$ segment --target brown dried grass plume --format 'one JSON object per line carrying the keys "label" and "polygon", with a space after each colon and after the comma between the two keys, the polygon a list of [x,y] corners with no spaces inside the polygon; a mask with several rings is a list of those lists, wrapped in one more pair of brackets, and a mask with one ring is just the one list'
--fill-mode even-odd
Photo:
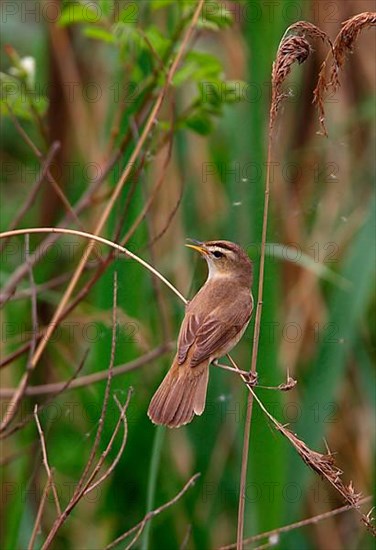
{"label": "brown dried grass plume", "polygon": [[[319,75],[317,85],[314,92],[314,101],[318,108],[321,127],[324,134],[327,135],[325,123],[324,96],[327,90],[332,89],[334,93],[340,85],[339,77],[339,73],[343,66],[347,55],[353,52],[353,47],[361,32],[368,28],[376,25],[376,12],[363,12],[342,23],[342,27],[335,40],[331,51],[323,63]],[[328,77],[327,74],[327,64],[331,58],[331,64]]]}
{"label": "brown dried grass plume", "polygon": [[293,65],[296,61],[299,64],[304,63],[313,50],[307,38],[318,38],[332,46],[330,40],[326,33],[314,25],[304,21],[299,21],[287,29],[280,43],[275,61],[272,68],[272,96],[269,127],[271,131],[274,125],[278,111],[284,98],[288,97],[288,93],[283,91],[282,87],[285,80],[290,73]]}

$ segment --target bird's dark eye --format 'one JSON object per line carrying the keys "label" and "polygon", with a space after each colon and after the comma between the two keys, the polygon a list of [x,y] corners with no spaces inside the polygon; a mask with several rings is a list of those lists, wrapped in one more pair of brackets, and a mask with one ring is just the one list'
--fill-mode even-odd
{"label": "bird's dark eye", "polygon": [[223,257],[224,255],[223,253],[217,250],[213,252],[213,256],[218,259]]}

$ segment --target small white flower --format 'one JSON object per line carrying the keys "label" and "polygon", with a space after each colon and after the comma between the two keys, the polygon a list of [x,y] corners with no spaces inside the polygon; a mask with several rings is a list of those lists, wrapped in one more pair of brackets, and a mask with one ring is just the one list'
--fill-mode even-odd
{"label": "small white flower", "polygon": [[35,58],[29,56],[21,58],[20,63],[22,69],[16,67],[12,67],[8,70],[10,75],[20,78],[26,78],[27,84],[30,87],[34,86],[35,79]]}
{"label": "small white flower", "polygon": [[279,536],[278,534],[274,534],[269,537],[269,544],[272,546],[276,545],[279,541]]}

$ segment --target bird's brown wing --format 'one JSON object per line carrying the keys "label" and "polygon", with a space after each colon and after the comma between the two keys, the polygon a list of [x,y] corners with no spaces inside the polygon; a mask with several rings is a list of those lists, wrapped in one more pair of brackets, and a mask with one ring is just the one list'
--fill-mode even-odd
{"label": "bird's brown wing", "polygon": [[199,316],[194,313],[186,313],[185,317],[182,324],[178,340],[178,348],[177,352],[178,360],[178,364],[182,364],[186,359],[188,352],[195,340],[197,332],[200,327],[200,324],[202,324],[202,318],[200,322]]}
{"label": "bird's brown wing", "polygon": [[190,366],[195,367],[205,360],[216,355],[217,351],[221,350],[236,337],[249,320],[252,313],[253,302],[250,294],[249,300],[244,303],[244,299],[241,300],[241,305],[239,308],[233,307],[224,309],[219,306],[213,310],[202,320],[195,312],[187,313],[183,323],[178,342],[178,363],[183,364],[191,347],[195,345],[190,358]]}

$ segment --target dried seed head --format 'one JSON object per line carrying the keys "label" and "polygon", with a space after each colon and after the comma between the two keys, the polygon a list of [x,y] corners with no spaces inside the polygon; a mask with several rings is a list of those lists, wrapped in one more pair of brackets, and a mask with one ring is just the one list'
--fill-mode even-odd
{"label": "dried seed head", "polygon": [[272,72],[272,100],[270,114],[270,126],[273,127],[279,109],[282,101],[288,94],[282,90],[282,86],[285,80],[291,71],[292,65],[296,62],[300,64],[304,62],[311,52],[311,47],[305,38],[297,36],[291,36],[283,40],[278,50],[276,61],[273,63]]}
{"label": "dried seed head", "polygon": [[272,70],[272,100],[270,112],[270,129],[274,126],[275,120],[282,101],[288,94],[282,91],[282,86],[285,80],[291,71],[292,65],[296,62],[300,64],[306,61],[312,50],[307,38],[318,38],[331,45],[331,43],[326,33],[321,30],[314,25],[303,21],[299,21],[288,28],[283,38],[282,38]]}
{"label": "dried seed head", "polygon": [[327,446],[327,454],[320,453],[311,449],[300,439],[288,429],[273,418],[273,422],[279,432],[290,441],[305,463],[323,478],[327,480],[342,496],[347,503],[353,508],[357,510],[361,517],[362,522],[373,535],[376,536],[376,530],[372,522],[371,518],[361,512],[359,508],[360,494],[355,492],[352,482],[346,487],[341,478],[342,472],[335,464],[334,458]]}
{"label": "dried seed head", "polygon": [[376,13],[372,12],[364,12],[353,17],[342,24],[342,28],[337,36],[333,46],[333,52],[334,62],[330,76],[330,85],[336,90],[339,85],[339,79],[338,74],[344,63],[347,54],[352,53],[354,44],[363,30],[376,25]]}
{"label": "dried seed head", "polygon": [[[316,87],[314,91],[314,101],[319,111],[319,118],[323,133],[327,135],[325,124],[324,97],[327,90],[331,88],[335,92],[340,85],[339,78],[339,72],[343,66],[347,55],[353,51],[353,47],[359,36],[360,32],[376,24],[376,13],[372,12],[364,12],[353,17],[343,23],[341,31],[338,33],[331,50],[331,65],[328,66],[330,52],[321,67]],[[329,68],[329,76],[326,75]]]}

